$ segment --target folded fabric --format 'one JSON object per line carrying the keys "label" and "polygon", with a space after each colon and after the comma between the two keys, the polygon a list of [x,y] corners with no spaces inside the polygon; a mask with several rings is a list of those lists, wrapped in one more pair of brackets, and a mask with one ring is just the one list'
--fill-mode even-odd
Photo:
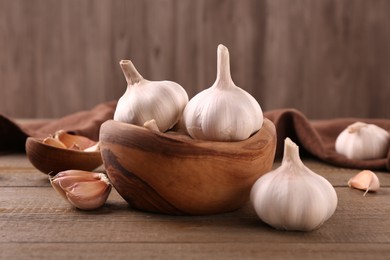
{"label": "folded fabric", "polygon": [[300,149],[326,162],[337,166],[344,167],[361,169],[382,170],[390,171],[390,148],[386,158],[371,160],[351,160],[342,155],[338,154],[335,150],[335,142],[337,137],[341,131],[351,124],[357,121],[361,121],[367,123],[375,124],[390,132],[390,119],[373,119],[351,118],[343,118],[323,120],[308,120],[300,111],[293,109],[281,109],[269,111],[264,113],[265,117],[269,118],[275,125],[277,133],[277,156],[281,156],[283,151],[283,140],[287,137],[289,137],[300,146]]}
{"label": "folded fabric", "polygon": [[26,138],[30,136],[39,138],[43,138],[55,133],[56,131],[61,129],[74,134],[85,136],[96,141],[99,139],[99,135],[100,125],[107,120],[113,118],[116,105],[116,101],[102,103],[89,110],[77,112],[58,119],[55,119],[46,121],[18,124],[14,121],[0,114],[0,151],[24,151]]}
{"label": "folded fabric", "polygon": [[[275,125],[277,133],[277,142],[276,157],[282,157],[284,138],[289,137],[300,146],[302,154],[307,153],[326,162],[337,166],[344,167],[361,169],[382,170],[390,171],[390,149],[386,158],[371,160],[351,160],[339,154],[335,150],[335,141],[339,133],[349,125],[357,121],[361,121],[378,125],[388,131],[390,131],[390,119],[384,119],[343,118],[324,120],[310,120],[303,114],[299,111],[295,109],[282,109],[278,110],[265,111],[264,116],[271,120]],[[98,140],[99,136],[100,125],[105,121],[112,118],[116,107],[116,101],[99,104],[90,110],[82,111],[57,119],[42,122],[18,124],[13,120],[1,115],[0,116],[0,151],[12,150],[17,151],[24,151],[25,141],[28,136],[38,137],[42,138],[48,136],[58,130],[62,129],[68,132],[88,137],[93,140]]]}

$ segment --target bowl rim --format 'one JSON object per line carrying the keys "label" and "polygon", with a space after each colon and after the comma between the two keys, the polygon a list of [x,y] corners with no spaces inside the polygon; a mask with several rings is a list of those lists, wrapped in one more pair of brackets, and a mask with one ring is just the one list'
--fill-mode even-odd
{"label": "bowl rim", "polygon": [[92,151],[76,150],[58,147],[43,143],[44,138],[32,137],[28,137],[26,140],[26,152],[30,152],[28,151],[27,150],[27,146],[28,142],[29,142],[43,146],[49,149],[60,151],[63,151],[67,153],[74,154],[79,154],[79,155],[83,154],[88,154],[93,155],[100,154],[100,151]]}

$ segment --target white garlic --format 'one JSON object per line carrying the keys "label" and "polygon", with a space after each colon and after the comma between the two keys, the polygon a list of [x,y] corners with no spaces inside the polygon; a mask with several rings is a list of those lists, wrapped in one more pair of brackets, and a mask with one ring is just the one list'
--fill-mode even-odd
{"label": "white garlic", "polygon": [[184,88],[175,82],[169,81],[150,81],[143,78],[138,72],[130,60],[121,60],[120,65],[127,81],[127,89],[123,96],[119,99],[114,116],[114,120],[120,121],[141,126],[146,122],[153,119],[155,120],[159,130],[163,132],[173,127],[179,120],[188,101],[188,96]]}
{"label": "white garlic", "polygon": [[365,193],[362,195],[365,196],[367,192],[372,191],[374,192],[379,190],[380,186],[380,183],[378,178],[375,173],[369,170],[363,170],[351,178],[350,178],[348,182],[348,186],[354,188],[362,190],[365,190]]}
{"label": "white garlic", "polygon": [[230,72],[229,53],[227,48],[219,44],[217,54],[217,77],[215,83],[209,88],[202,91],[193,97],[188,103],[183,113],[183,118],[185,127],[189,135],[194,138],[198,139],[218,141],[237,141],[246,139],[252,134],[260,129],[263,123],[263,114],[260,106],[256,100],[248,93],[242,89],[236,86],[232,80]]}
{"label": "white garlic", "polygon": [[339,134],[336,140],[335,146],[336,152],[345,156],[350,159],[364,160],[384,158],[387,154],[389,149],[390,141],[390,133],[376,125],[372,124],[368,124],[361,122],[356,122],[350,125]]}
{"label": "white garlic", "polygon": [[76,170],[70,170],[66,171],[60,172],[53,177],[49,178],[51,185],[62,197],[72,205],[80,209],[87,210],[91,210],[99,208],[106,202],[111,190],[111,185],[106,175],[102,173],[91,172]]}
{"label": "white garlic", "polygon": [[313,172],[303,164],[299,156],[299,147],[288,138],[285,138],[284,156],[280,167],[272,171],[265,174],[256,181],[251,190],[250,197],[251,202],[257,214],[261,220],[277,229],[301,231],[308,231],[313,230],[319,227],[332,216],[336,209],[337,205],[337,195],[335,190],[331,184],[323,177]]}

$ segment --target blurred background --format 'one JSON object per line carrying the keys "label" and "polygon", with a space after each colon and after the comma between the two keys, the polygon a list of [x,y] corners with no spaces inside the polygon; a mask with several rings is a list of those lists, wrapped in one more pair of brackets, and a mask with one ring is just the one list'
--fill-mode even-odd
{"label": "blurred background", "polygon": [[351,117],[390,118],[390,1],[382,0],[147,0],[0,0],[0,113],[9,117],[26,118],[54,118],[85,109],[89,109],[102,102],[118,99],[125,91],[126,83],[119,66],[120,59],[131,59],[144,78],[151,80],[173,80],[182,85],[190,97],[213,84],[216,74],[216,47],[220,42],[229,48],[233,81],[257,99],[264,111],[282,108],[296,108],[312,119]]}

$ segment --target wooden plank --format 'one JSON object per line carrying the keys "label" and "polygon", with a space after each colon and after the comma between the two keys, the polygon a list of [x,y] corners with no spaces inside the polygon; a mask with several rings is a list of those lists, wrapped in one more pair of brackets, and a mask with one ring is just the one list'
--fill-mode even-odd
{"label": "wooden plank", "polygon": [[[46,186],[47,176],[34,168],[24,154],[9,154],[0,156],[0,180],[1,178],[0,186]],[[304,162],[307,167],[313,171],[329,180],[332,185],[338,187],[347,187],[347,181],[361,170],[336,167],[314,159],[303,158]],[[390,187],[390,176],[388,172],[376,171],[375,172],[379,179],[382,187]],[[278,159],[274,163],[273,167],[274,169],[280,166],[282,160]],[[95,170],[96,171],[104,172],[104,165]]]}
{"label": "wooden plank", "polygon": [[135,243],[168,243],[235,243],[245,243],[249,242],[266,243],[327,243],[390,243],[390,205],[387,201],[390,194],[390,188],[384,188],[377,194],[370,194],[363,198],[361,192],[344,188],[336,188],[339,199],[338,207],[334,215],[318,230],[306,233],[302,232],[290,232],[278,231],[261,222],[257,217],[250,204],[234,212],[210,216],[173,216],[147,213],[133,210],[114,192],[110,195],[107,205],[99,210],[88,212],[76,210],[66,203],[52,188],[30,187],[11,188],[0,189],[0,228],[2,232],[0,243],[8,242],[23,243],[55,243],[88,242],[92,236],[96,242]]}
{"label": "wooden plank", "polygon": [[50,259],[63,257],[75,259],[86,256],[90,259],[101,259],[105,258],[124,259],[237,259],[255,259],[259,258],[266,259],[286,260],[293,259],[343,260],[347,259],[366,260],[367,258],[380,260],[387,259],[390,252],[389,245],[377,244],[335,244],[329,243],[323,244],[315,243],[311,243],[309,249],[307,244],[297,243],[281,244],[249,242],[247,243],[96,243],[91,237],[91,241],[87,243],[36,243],[32,244],[20,243],[0,243],[0,257],[3,259],[11,259],[16,257],[19,259]]}
{"label": "wooden plank", "polygon": [[[175,216],[156,214],[134,210],[113,190],[105,206],[98,210],[86,212],[75,209],[66,202],[51,188],[45,175],[34,169],[24,155],[0,155],[0,258],[8,259],[12,258],[25,259],[37,258],[42,259],[50,259],[54,257],[79,257],[100,258],[107,257],[141,259],[149,258],[190,259],[206,258],[211,259],[265,258],[280,259],[365,259],[369,258],[386,259],[390,251],[390,205],[388,201],[390,194],[390,174],[382,172],[377,172],[385,185],[378,193],[370,193],[363,197],[363,192],[346,187],[345,179],[356,170],[338,168],[313,160],[304,160],[306,165],[327,178],[334,184],[340,184],[336,189],[339,201],[336,212],[322,227],[312,232],[288,232],[275,230],[260,221],[249,203],[242,208],[233,212],[209,216]],[[277,167],[280,161],[273,166]]]}

